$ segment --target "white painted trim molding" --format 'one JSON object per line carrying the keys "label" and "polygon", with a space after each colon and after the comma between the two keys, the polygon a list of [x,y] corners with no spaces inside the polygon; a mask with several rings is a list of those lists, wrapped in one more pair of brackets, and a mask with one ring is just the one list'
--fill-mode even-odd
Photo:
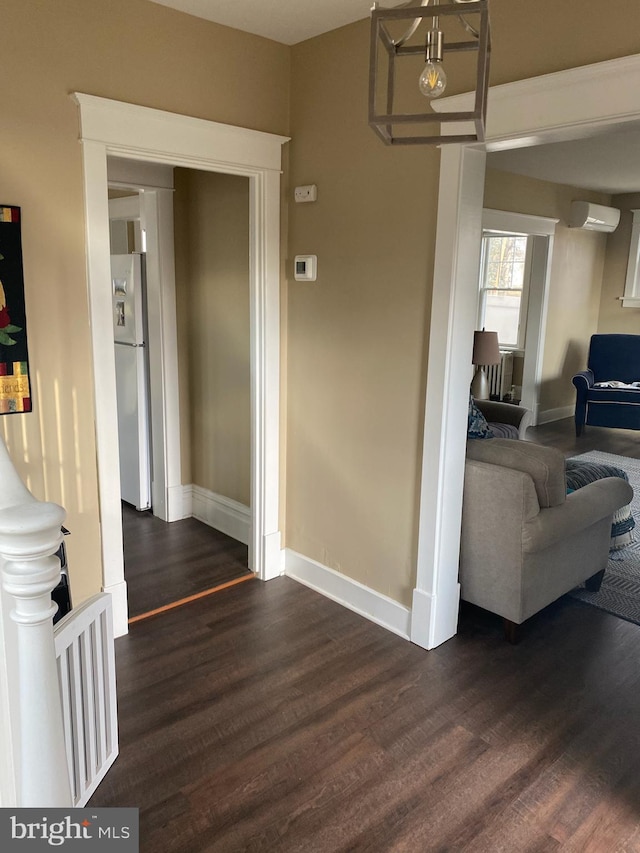
{"label": "white painted trim molding", "polygon": [[[118,594],[118,601],[114,601],[114,626],[116,637],[128,632],[122,543],[114,362],[109,285],[109,239],[107,189],[107,156],[247,176],[250,188],[251,419],[252,433],[251,483],[252,529],[250,548],[250,566],[262,580],[280,575],[279,486],[280,278],[280,186],[281,148],[288,138],[77,93],[73,96],[80,110],[80,138],[83,150],[89,303],[92,335],[97,454],[104,590]],[[168,488],[181,485],[167,458],[166,484]],[[173,391],[177,390],[177,375],[172,375]],[[167,421],[178,416],[167,411]]]}
{"label": "white painted trim molding", "polygon": [[193,516],[191,486],[178,485],[167,489],[167,512],[169,521],[176,521],[191,517]]}
{"label": "white painted trim molding", "polygon": [[250,544],[251,524],[251,512],[249,507],[243,504],[196,485],[190,487],[191,494],[192,516],[196,519],[246,545]]}
{"label": "white painted trim molding", "polygon": [[[490,87],[488,95],[486,139],[484,146],[486,151],[497,151],[588,137],[621,123],[638,120],[637,92],[640,85],[640,54],[637,54]],[[438,111],[465,111],[473,102],[473,93],[464,93],[432,101],[432,107]],[[456,123],[450,123],[445,132],[452,135],[459,133]]]}
{"label": "white painted trim molding", "polygon": [[[484,153],[481,146],[450,144],[442,147],[425,415],[417,573],[411,622],[411,640],[428,649],[456,634],[458,607],[458,564],[465,452],[465,430],[478,271],[474,260],[480,252],[484,172]],[[487,136],[484,150],[500,150],[593,135],[619,123],[640,120],[640,54],[491,88],[488,95]],[[434,107],[451,110],[464,109],[464,95],[443,99]]]}
{"label": "white painted trim molding", "polygon": [[544,217],[535,215],[518,213],[488,208],[483,208],[482,223],[483,230],[506,231],[531,235],[554,236],[557,223],[561,220],[557,218]]}
{"label": "white painted trim molding", "polygon": [[354,580],[290,549],[284,549],[285,575],[311,588],[334,601],[407,640],[409,640],[411,611],[396,601]]}
{"label": "white painted trim molding", "polygon": [[432,649],[456,634],[459,599],[458,571],[462,499],[473,331],[476,324],[486,154],[479,150],[465,150],[462,146],[451,144],[442,148],[431,324],[429,346],[419,523],[417,572],[411,623],[411,640],[424,648]]}
{"label": "white painted trim molding", "polygon": [[636,308],[640,307],[640,210],[632,209],[632,227],[627,268],[625,283],[625,290],[621,301],[623,307],[627,307]]}
{"label": "white painted trim molding", "polygon": [[575,411],[575,407],[570,405],[562,407],[538,411],[538,424],[544,424],[572,417],[574,417]]}

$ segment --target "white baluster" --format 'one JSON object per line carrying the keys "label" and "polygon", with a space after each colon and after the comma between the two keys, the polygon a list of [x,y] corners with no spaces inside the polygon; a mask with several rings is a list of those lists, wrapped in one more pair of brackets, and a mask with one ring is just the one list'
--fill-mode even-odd
{"label": "white baluster", "polygon": [[14,598],[11,617],[17,626],[19,685],[19,807],[68,807],[72,803],[63,733],[62,714],[55,653],[52,621],[56,608],[51,599],[51,592],[60,579],[60,564],[55,554],[61,542],[61,525],[65,517],[65,510],[56,504],[37,501],[24,485],[14,468],[4,443],[0,440],[0,481],[3,485],[0,500],[0,558],[3,589]]}

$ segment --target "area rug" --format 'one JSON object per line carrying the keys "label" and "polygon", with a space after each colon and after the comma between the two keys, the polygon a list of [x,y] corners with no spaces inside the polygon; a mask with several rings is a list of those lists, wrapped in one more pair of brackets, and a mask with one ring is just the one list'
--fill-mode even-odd
{"label": "area rug", "polygon": [[582,588],[574,590],[571,596],[628,621],[640,625],[640,460],[599,451],[593,451],[571,458],[615,466],[625,471],[634,490],[634,496],[631,503],[631,510],[636,521],[633,542],[625,548],[610,552],[608,564],[600,590],[594,593]]}

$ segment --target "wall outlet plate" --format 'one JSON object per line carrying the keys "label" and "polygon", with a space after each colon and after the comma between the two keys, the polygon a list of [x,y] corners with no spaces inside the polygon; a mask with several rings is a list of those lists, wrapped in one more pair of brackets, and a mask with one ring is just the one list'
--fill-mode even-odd
{"label": "wall outlet plate", "polygon": [[314,185],[297,186],[294,191],[294,198],[296,203],[313,202],[317,200],[317,186]]}
{"label": "wall outlet plate", "polygon": [[299,255],[294,257],[294,278],[298,281],[316,281],[317,275],[317,255]]}

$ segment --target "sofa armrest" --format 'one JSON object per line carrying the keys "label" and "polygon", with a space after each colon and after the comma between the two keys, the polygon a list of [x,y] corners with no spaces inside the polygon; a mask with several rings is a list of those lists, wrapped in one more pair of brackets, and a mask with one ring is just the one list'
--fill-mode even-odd
{"label": "sofa armrest", "polygon": [[524,438],[527,427],[532,423],[532,412],[525,407],[513,404],[498,401],[482,400],[474,400],[477,406],[485,417],[488,422],[507,424],[514,426],[518,429],[518,435],[520,439]]}
{"label": "sofa armrest", "polygon": [[593,371],[588,369],[575,374],[572,378],[572,381],[577,390],[579,398],[585,395],[589,388],[593,386],[595,379]]}
{"label": "sofa armrest", "polygon": [[583,487],[568,495],[564,504],[546,509],[528,521],[523,532],[523,544],[525,551],[532,553],[550,546],[558,541],[572,536],[613,514],[617,510],[629,503],[633,496],[633,489],[626,481],[618,477],[611,477],[598,480]]}

